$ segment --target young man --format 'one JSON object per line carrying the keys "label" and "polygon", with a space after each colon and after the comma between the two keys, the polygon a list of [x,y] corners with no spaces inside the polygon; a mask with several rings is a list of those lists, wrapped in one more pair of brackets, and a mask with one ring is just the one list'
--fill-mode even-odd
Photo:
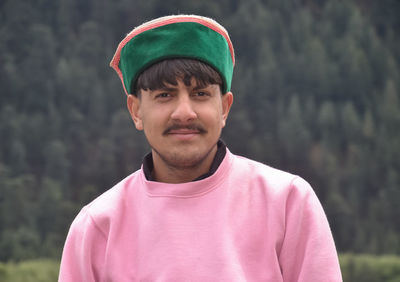
{"label": "young man", "polygon": [[169,16],[150,21],[136,28],[121,42],[111,63],[119,75],[127,96],[127,105],[137,130],[143,130],[152,150],[145,158],[142,167],[82,209],[70,228],[64,249],[60,272],[59,281],[269,281],[273,282],[286,281],[342,281],[334,243],[324,211],[309,184],[299,177],[232,154],[219,139],[234,98],[230,91],[234,62],[234,52],[227,31],[212,19],[196,16]]}

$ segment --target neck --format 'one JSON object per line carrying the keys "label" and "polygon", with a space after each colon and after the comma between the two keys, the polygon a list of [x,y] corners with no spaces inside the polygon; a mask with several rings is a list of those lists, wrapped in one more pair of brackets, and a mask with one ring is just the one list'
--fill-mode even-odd
{"label": "neck", "polygon": [[196,164],[188,166],[175,166],[170,164],[166,162],[161,158],[159,154],[153,150],[152,155],[154,167],[153,174],[154,179],[159,182],[170,183],[182,183],[189,182],[206,173],[210,170],[213,161],[217,151],[217,146],[216,144],[204,158]]}

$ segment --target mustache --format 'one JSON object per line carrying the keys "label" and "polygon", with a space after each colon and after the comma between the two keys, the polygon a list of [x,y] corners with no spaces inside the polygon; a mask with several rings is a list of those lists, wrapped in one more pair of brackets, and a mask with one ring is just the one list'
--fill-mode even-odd
{"label": "mustache", "polygon": [[185,129],[190,130],[195,130],[202,134],[207,132],[201,125],[195,124],[184,125],[178,124],[173,124],[163,131],[163,135],[166,135],[170,133],[170,131],[177,130]]}

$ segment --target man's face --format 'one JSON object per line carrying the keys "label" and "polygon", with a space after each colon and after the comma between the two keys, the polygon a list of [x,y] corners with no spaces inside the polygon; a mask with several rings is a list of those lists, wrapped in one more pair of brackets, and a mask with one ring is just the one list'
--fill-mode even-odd
{"label": "man's face", "polygon": [[232,93],[221,94],[219,85],[214,84],[201,88],[197,87],[196,82],[193,78],[190,86],[186,86],[182,81],[178,79],[178,85],[166,84],[165,88],[154,90],[141,90],[140,98],[128,95],[128,108],[138,130],[144,130],[145,135],[152,149],[155,168],[160,167],[166,167],[181,170],[195,169],[207,162],[211,162],[214,157],[217,148],[216,144],[226,121],[233,98]]}

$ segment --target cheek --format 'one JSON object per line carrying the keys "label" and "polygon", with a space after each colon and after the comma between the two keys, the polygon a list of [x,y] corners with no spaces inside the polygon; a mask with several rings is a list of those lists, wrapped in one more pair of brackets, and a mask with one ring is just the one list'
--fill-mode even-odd
{"label": "cheek", "polygon": [[168,117],[166,113],[161,109],[154,109],[150,111],[148,111],[142,115],[142,124],[145,131],[147,131],[147,134],[151,134],[156,132],[160,130],[164,127],[166,122],[168,121]]}
{"label": "cheek", "polygon": [[225,126],[225,122],[223,117],[222,108],[220,107],[214,107],[203,113],[204,121],[207,122],[207,123],[210,128],[214,128],[215,130],[219,130]]}

